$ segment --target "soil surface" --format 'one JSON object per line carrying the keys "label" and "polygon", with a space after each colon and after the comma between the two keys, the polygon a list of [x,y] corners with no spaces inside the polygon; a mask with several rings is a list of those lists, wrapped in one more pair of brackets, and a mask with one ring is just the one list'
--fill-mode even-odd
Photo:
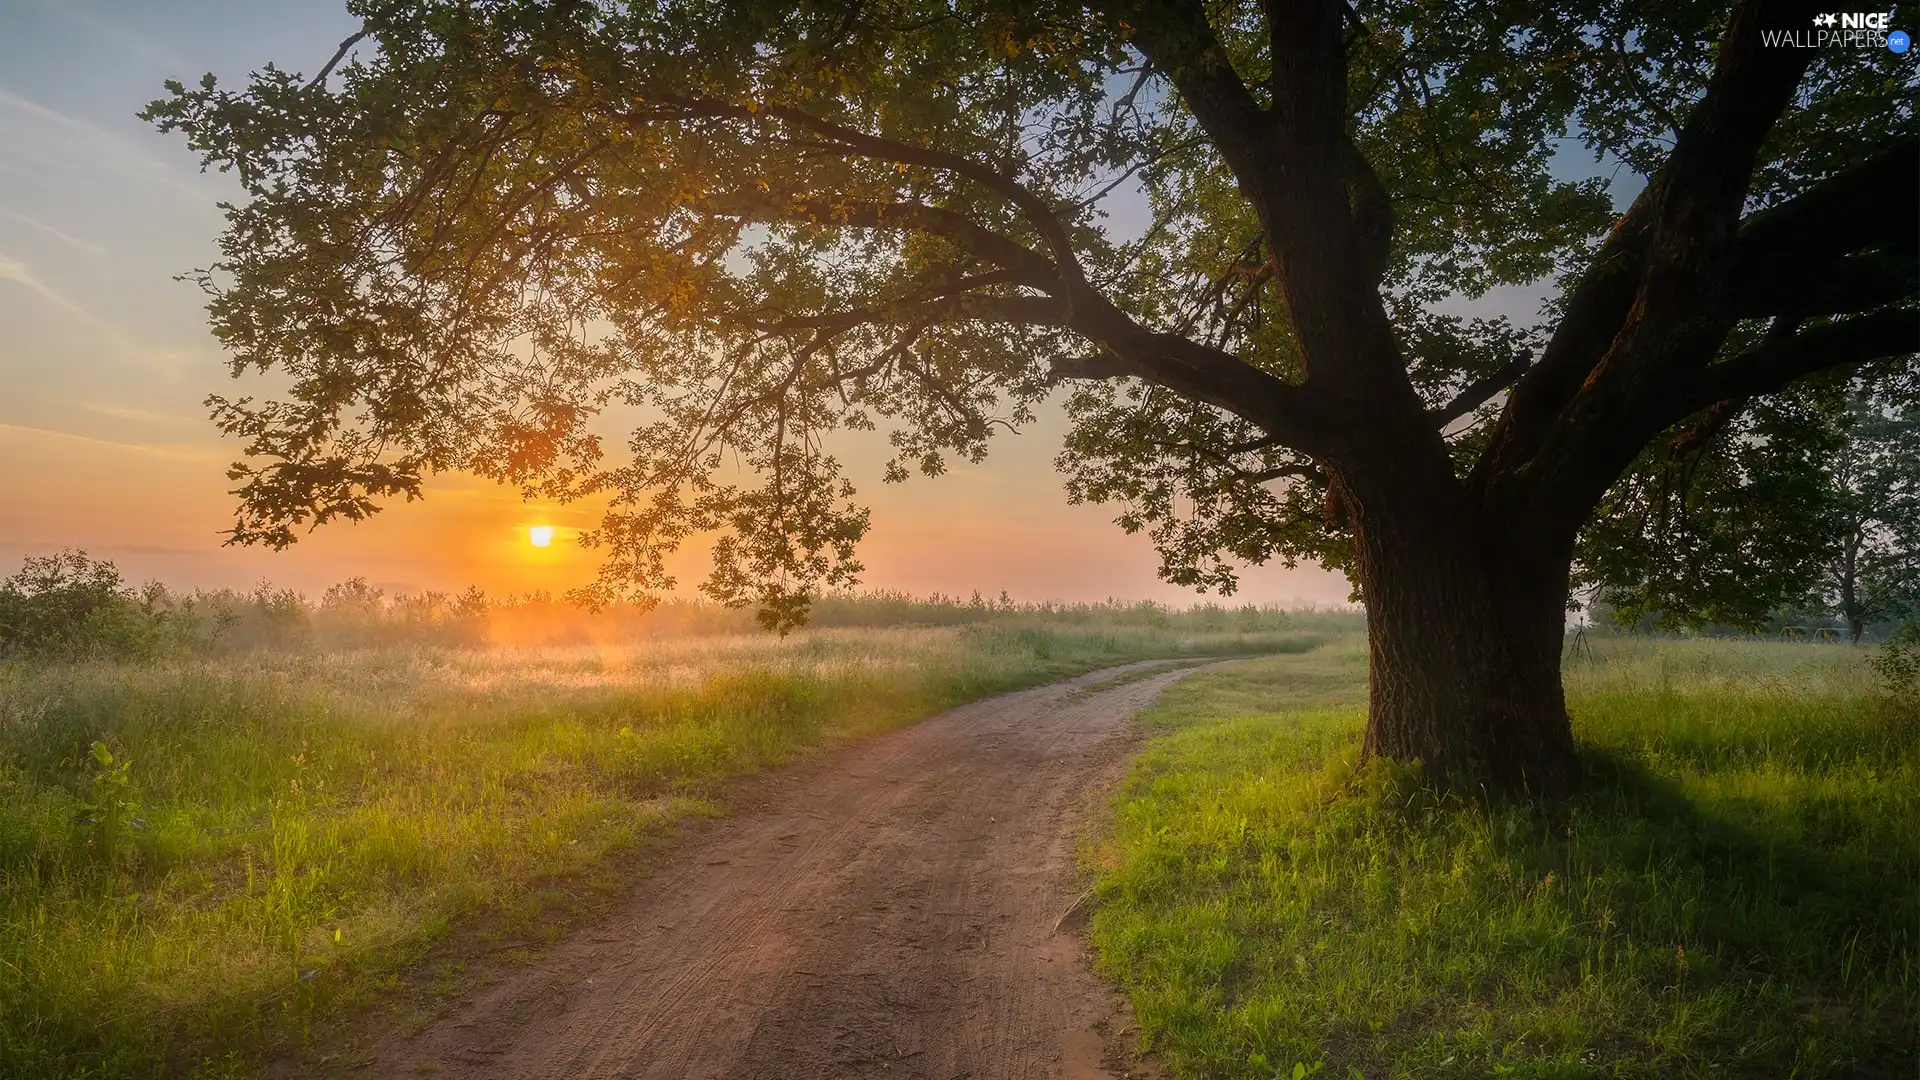
{"label": "soil surface", "polygon": [[611,917],[584,928],[532,963],[510,969],[416,1034],[389,1036],[356,1071],[361,1075],[509,1078],[726,1078],[867,1077],[986,1080],[1139,1076],[1129,1009],[1091,969],[1083,941],[1085,883],[1076,866],[1076,845],[1118,779],[1131,743],[1127,719],[1190,670],[1150,661],[981,701],[755,779],[731,816],[694,830]]}

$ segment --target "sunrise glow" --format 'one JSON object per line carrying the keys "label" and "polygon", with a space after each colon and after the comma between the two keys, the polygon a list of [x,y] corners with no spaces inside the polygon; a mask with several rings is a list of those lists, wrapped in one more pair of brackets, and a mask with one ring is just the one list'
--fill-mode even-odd
{"label": "sunrise glow", "polygon": [[555,533],[555,527],[544,525],[529,526],[528,533],[528,538],[531,545],[538,548],[546,548],[551,546]]}

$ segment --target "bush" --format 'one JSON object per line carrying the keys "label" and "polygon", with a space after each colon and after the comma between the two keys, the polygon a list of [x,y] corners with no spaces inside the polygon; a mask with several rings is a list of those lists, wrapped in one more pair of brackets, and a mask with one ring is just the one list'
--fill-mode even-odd
{"label": "bush", "polygon": [[91,559],[84,551],[72,550],[42,557],[28,557],[21,570],[0,584],[0,655],[38,655],[71,658],[94,657],[133,657],[153,653],[161,643],[166,615],[155,608],[151,592],[145,598],[133,592],[112,562]]}
{"label": "bush", "polygon": [[1907,705],[1920,706],[1920,623],[1908,622],[1896,629],[1879,651],[1869,662],[1883,682],[1888,693],[1896,702]]}

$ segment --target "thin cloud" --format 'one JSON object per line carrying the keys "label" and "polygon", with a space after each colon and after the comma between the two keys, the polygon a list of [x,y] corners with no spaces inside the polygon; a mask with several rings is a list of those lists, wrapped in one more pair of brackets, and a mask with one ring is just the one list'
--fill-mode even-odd
{"label": "thin cloud", "polygon": [[97,325],[102,325],[98,319],[80,305],[56,289],[38,279],[26,263],[0,253],[0,280],[20,285],[52,305]]}
{"label": "thin cloud", "polygon": [[180,423],[187,419],[179,415],[163,413],[151,410],[99,402],[84,402],[81,407],[94,413],[116,419],[144,423]]}
{"label": "thin cloud", "polygon": [[23,213],[12,211],[2,211],[0,215],[21,223],[52,236],[78,251],[103,258],[109,254],[102,246],[74,236],[50,224]]}
{"label": "thin cloud", "polygon": [[116,345],[124,349],[129,346],[127,339],[115,328],[52,286],[40,280],[26,263],[0,252],[0,282],[13,283],[29,291],[48,304],[87,323],[106,336]]}
{"label": "thin cloud", "polygon": [[164,168],[159,161],[128,145],[122,136],[84,120],[71,116],[0,87],[0,107],[30,117],[80,136],[107,150],[115,157],[124,159],[154,170]]}
{"label": "thin cloud", "polygon": [[[71,137],[72,149],[90,155],[100,164],[119,173],[148,181],[203,204],[208,202],[208,193],[181,179],[161,161],[136,148],[122,136],[92,123],[66,114],[0,87],[0,112],[9,112],[58,130]],[[70,162],[70,154],[48,152],[46,148],[34,145],[21,135],[15,135],[11,149],[24,151],[43,162]]]}
{"label": "thin cloud", "polygon": [[215,462],[223,460],[210,454],[173,447],[116,441],[51,429],[5,423],[0,423],[0,433],[75,442],[169,460],[197,462]]}

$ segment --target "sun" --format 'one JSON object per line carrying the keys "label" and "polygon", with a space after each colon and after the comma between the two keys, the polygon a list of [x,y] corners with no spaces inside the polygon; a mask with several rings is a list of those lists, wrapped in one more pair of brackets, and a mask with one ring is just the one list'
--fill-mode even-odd
{"label": "sun", "polygon": [[552,545],[556,529],[552,526],[548,525],[536,525],[528,528],[528,538],[531,545],[538,548],[546,548]]}

